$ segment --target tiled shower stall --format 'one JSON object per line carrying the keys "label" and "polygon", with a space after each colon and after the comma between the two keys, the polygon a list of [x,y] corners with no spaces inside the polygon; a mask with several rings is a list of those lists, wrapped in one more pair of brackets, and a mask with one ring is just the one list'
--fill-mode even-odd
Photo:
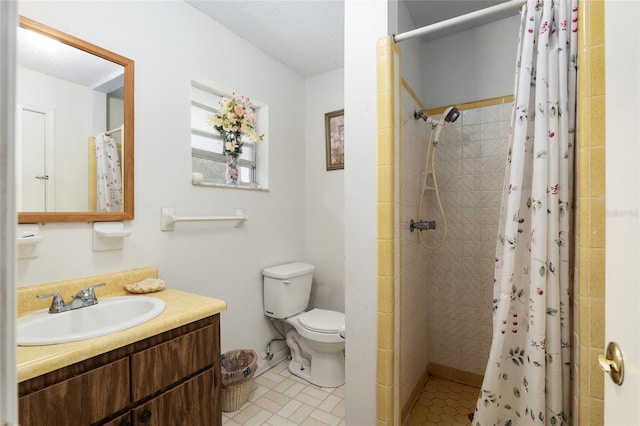
{"label": "tiled shower stall", "polygon": [[[426,189],[422,206],[422,216],[417,218],[431,126],[422,120],[416,120],[412,113],[421,107],[406,84],[402,92],[401,200],[401,257],[400,310],[401,314],[400,399],[405,411],[419,382],[424,379],[425,357],[430,370],[454,370],[479,378],[483,375],[490,349],[492,332],[493,278],[497,235],[502,191],[508,148],[508,135],[511,104],[511,97],[487,100],[459,106],[461,114],[457,121],[446,126],[436,148],[435,175],[439,194],[447,223],[448,233],[445,243],[438,250],[429,250],[423,247],[418,238],[418,232],[422,232],[423,241],[430,246],[436,246],[444,233],[444,222],[438,208],[435,189]],[[436,230],[409,232],[410,219],[436,221]],[[427,173],[428,186],[432,187],[433,178]],[[429,111],[435,117],[439,110]]]}
{"label": "tiled shower stall", "polygon": [[[446,127],[436,149],[435,173],[441,201],[448,227],[448,236],[443,246],[426,257],[430,277],[427,283],[429,319],[430,362],[482,375],[488,359],[492,336],[493,280],[497,237],[502,191],[508,148],[508,134],[511,103],[463,109],[458,121]],[[435,189],[428,189],[425,195],[426,219],[436,221],[438,226],[435,231],[422,231],[428,244],[434,247],[441,238],[444,226],[437,206]]]}

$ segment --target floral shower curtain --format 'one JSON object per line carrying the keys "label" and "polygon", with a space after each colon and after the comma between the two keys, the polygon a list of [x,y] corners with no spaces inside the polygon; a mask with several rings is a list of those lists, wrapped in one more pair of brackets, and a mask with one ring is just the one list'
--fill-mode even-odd
{"label": "floral shower curtain", "polygon": [[95,139],[95,147],[97,179],[97,212],[118,212],[123,211],[122,194],[122,175],[120,163],[120,157],[115,139],[105,134],[100,134]]}
{"label": "floral shower curtain", "polygon": [[522,11],[515,82],[509,153],[502,204],[495,264],[493,338],[490,355],[473,421],[473,425],[517,425],[538,424],[557,425],[570,423],[571,318],[570,283],[571,205],[572,207],[578,13],[576,0],[529,0]]}

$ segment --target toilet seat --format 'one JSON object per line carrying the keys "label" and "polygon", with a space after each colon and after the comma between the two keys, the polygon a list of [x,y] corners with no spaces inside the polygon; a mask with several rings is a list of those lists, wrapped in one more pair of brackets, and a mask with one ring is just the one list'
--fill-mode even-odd
{"label": "toilet seat", "polygon": [[329,333],[334,334],[345,328],[345,317],[344,313],[329,310],[319,309],[313,309],[298,316],[298,321],[302,327],[310,331],[318,333]]}

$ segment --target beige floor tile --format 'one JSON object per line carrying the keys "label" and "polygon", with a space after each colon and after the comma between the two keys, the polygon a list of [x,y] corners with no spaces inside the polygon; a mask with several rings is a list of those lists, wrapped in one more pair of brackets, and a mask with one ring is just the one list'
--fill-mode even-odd
{"label": "beige floor tile", "polygon": [[274,426],[308,425],[335,426],[345,426],[345,398],[344,386],[336,388],[324,388],[313,385],[294,375],[288,371],[287,362],[282,362],[260,376],[254,379],[249,400],[240,410],[228,413],[223,413],[223,426],[257,426],[261,425]]}
{"label": "beige floor tile", "polygon": [[470,425],[468,415],[474,412],[478,393],[478,389],[468,386],[445,380],[439,378],[431,377],[428,381],[421,393],[415,406],[414,406],[407,422],[408,426],[420,426],[437,425],[441,426]]}

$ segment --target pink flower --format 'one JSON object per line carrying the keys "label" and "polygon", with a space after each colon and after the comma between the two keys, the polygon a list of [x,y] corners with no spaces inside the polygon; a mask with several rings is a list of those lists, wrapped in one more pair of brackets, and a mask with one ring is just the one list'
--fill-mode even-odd
{"label": "pink flower", "polygon": [[547,29],[548,26],[548,22],[546,21],[541,25],[540,32],[541,34],[545,33]]}
{"label": "pink flower", "polygon": [[243,106],[236,104],[234,108],[234,112],[237,116],[241,116],[244,115],[244,110]]}
{"label": "pink flower", "polygon": [[549,131],[548,134],[550,138],[553,138],[555,135],[556,134],[552,131]]}
{"label": "pink flower", "polygon": [[553,195],[557,195],[558,193],[559,188],[559,184],[555,184],[550,187],[551,194]]}

